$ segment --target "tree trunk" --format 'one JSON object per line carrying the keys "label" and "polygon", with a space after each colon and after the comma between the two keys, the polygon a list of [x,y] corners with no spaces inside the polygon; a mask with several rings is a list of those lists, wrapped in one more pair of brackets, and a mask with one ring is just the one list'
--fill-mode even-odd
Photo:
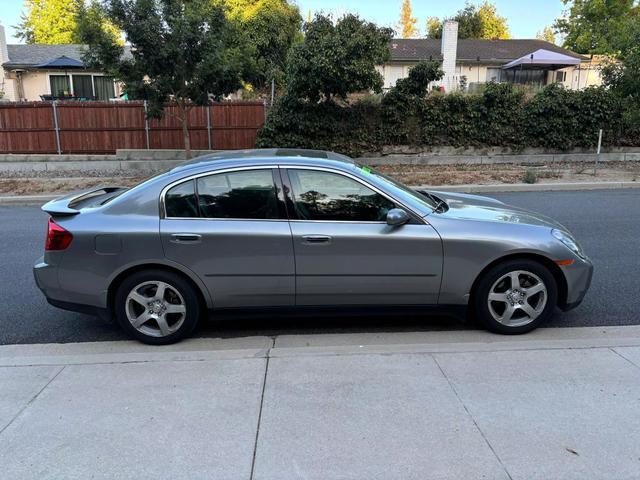
{"label": "tree trunk", "polygon": [[179,102],[178,105],[180,113],[180,121],[182,125],[183,138],[185,154],[185,158],[189,161],[192,157],[190,138],[187,120],[188,118],[188,110],[187,106]]}

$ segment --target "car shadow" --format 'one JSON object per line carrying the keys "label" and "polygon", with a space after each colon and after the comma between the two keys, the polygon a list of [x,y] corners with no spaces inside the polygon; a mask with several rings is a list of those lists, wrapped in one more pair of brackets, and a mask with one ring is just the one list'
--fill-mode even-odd
{"label": "car shadow", "polygon": [[322,334],[377,333],[463,330],[480,328],[474,323],[459,316],[440,315],[428,315],[423,312],[378,313],[370,312],[357,312],[324,314],[274,313],[226,313],[210,314],[207,322],[200,322],[193,336],[204,337],[232,338],[236,337]]}

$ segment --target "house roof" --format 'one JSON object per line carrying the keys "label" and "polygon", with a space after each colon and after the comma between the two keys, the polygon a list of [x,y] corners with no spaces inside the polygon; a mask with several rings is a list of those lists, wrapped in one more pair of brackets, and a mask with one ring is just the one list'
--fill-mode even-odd
{"label": "house roof", "polygon": [[[504,64],[541,49],[559,53],[585,61],[590,59],[546,41],[537,39],[516,39],[496,40],[474,39],[459,39],[457,46],[457,61],[477,61],[479,56],[481,62],[494,62],[498,64]],[[437,59],[441,58],[441,39],[395,39],[390,42],[391,61],[414,61],[425,60],[430,58]]]}
{"label": "house roof", "polygon": [[[2,65],[7,68],[63,68],[69,65],[54,65],[62,56],[67,60],[63,63],[72,64],[77,68],[83,68],[82,56],[86,45],[76,44],[55,44],[51,45],[43,44],[8,44],[7,49],[9,60]],[[130,48],[125,45],[125,56],[130,56]]]}
{"label": "house roof", "polygon": [[83,45],[72,44],[68,45],[22,44],[8,44],[7,49],[9,60],[3,64],[5,67],[24,68],[34,68],[39,65],[49,62],[59,57],[64,56],[77,61],[82,62],[82,53]]}

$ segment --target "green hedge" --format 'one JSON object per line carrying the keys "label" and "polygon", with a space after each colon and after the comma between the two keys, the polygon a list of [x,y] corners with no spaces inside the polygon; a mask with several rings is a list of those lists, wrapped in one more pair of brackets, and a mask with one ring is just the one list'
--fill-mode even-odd
{"label": "green hedge", "polygon": [[290,98],[281,99],[270,111],[258,137],[258,147],[290,147],[332,150],[352,155],[380,151],[383,146],[404,145],[417,146],[508,147],[517,151],[525,147],[539,147],[552,149],[567,150],[579,147],[592,148],[596,145],[599,127],[604,129],[603,144],[611,146],[640,145],[640,125],[631,125],[624,114],[626,106],[614,93],[602,87],[591,87],[581,91],[568,90],[556,85],[551,85],[532,95],[525,95],[522,90],[509,84],[487,84],[483,92],[476,94],[449,94],[433,93],[420,97],[393,90],[382,97],[368,97],[348,105],[339,105],[333,102],[313,103]]}

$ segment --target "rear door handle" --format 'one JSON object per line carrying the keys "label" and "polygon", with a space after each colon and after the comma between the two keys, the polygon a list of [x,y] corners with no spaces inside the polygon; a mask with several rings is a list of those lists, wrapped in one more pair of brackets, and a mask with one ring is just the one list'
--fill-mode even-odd
{"label": "rear door handle", "polygon": [[327,244],[331,242],[331,237],[326,235],[306,235],[302,236],[303,243],[310,244]]}
{"label": "rear door handle", "polygon": [[177,233],[171,235],[171,242],[176,243],[199,243],[201,240],[201,235],[192,233]]}

